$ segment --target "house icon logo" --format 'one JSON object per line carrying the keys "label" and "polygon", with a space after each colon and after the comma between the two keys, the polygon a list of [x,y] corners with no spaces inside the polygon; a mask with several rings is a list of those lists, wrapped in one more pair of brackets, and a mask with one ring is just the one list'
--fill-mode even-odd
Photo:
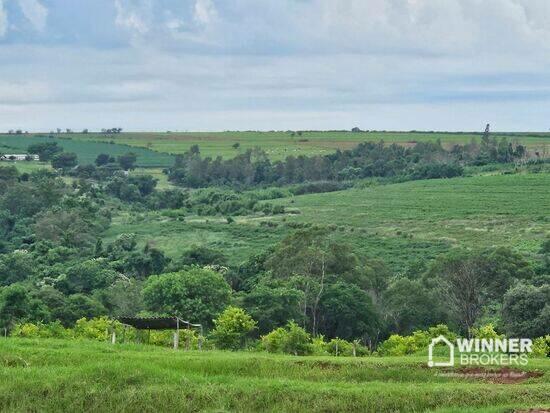
{"label": "house icon logo", "polygon": [[[432,340],[429,346],[428,353],[428,367],[450,367],[454,366],[454,345],[446,338],[442,334],[436,338],[432,339]],[[444,343],[449,349],[449,360],[445,362],[433,362],[433,350],[435,346],[440,343]]]}

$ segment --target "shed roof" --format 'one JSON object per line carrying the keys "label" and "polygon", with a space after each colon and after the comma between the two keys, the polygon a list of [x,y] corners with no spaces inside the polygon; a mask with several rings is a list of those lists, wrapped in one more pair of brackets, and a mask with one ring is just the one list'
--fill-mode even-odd
{"label": "shed roof", "polygon": [[119,317],[118,319],[121,323],[129,325],[137,329],[164,330],[168,329],[185,328],[188,326],[193,327],[201,327],[201,324],[194,324],[176,317]]}

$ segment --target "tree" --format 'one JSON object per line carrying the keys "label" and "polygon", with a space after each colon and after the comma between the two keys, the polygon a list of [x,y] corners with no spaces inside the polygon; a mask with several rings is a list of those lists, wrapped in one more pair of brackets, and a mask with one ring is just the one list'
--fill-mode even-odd
{"label": "tree", "polygon": [[59,146],[57,142],[45,142],[43,143],[37,143],[33,144],[28,147],[27,151],[32,154],[38,154],[40,161],[46,162],[52,160],[53,156],[63,151],[63,147]]}
{"label": "tree", "polygon": [[375,341],[380,325],[379,318],[371,299],[367,293],[355,285],[339,281],[329,284],[323,293],[320,303],[319,314],[320,321],[319,326],[319,332],[324,335],[330,338],[338,337],[345,339],[361,338],[365,339],[369,337]]}
{"label": "tree", "polygon": [[243,299],[243,305],[251,315],[258,323],[258,330],[260,334],[265,334],[280,326],[284,326],[289,320],[302,321],[302,313],[300,305],[303,301],[303,292],[285,283],[271,285],[264,283],[258,283],[252,289]]}
{"label": "tree", "polygon": [[109,315],[113,317],[128,316],[134,316],[144,309],[141,291],[141,285],[140,281],[133,279],[123,279],[121,278],[106,288],[107,289],[100,290],[98,295],[103,305],[107,308]]}
{"label": "tree", "polygon": [[111,156],[107,154],[102,153],[98,155],[95,160],[95,164],[98,166],[100,166],[115,162],[115,159]]}
{"label": "tree", "polygon": [[220,314],[218,318],[214,320],[214,329],[212,332],[212,336],[218,348],[222,349],[237,350],[244,347],[246,338],[249,333],[254,330],[256,323],[251,316],[247,314],[245,310],[237,307],[229,306]]}
{"label": "tree", "polygon": [[117,160],[120,165],[123,169],[127,171],[135,168],[135,164],[137,160],[137,156],[134,153],[130,152],[124,155],[118,156]]}
{"label": "tree", "polygon": [[66,326],[72,326],[78,320],[85,317],[89,319],[101,316],[107,314],[107,310],[101,303],[94,299],[83,294],[73,294],[68,297],[65,308],[61,312],[59,320]]}
{"label": "tree", "polygon": [[458,251],[439,258],[431,269],[430,272],[438,274],[439,278],[439,290],[447,299],[450,311],[464,332],[467,334],[474,325],[481,313],[484,306],[487,302],[485,292],[490,281],[482,271],[483,261],[481,257],[465,251]]}
{"label": "tree", "polygon": [[502,318],[504,327],[507,334],[514,337],[530,337],[532,338],[546,335],[550,330],[550,285],[546,284],[539,287],[523,284],[519,284],[507,292],[504,297],[504,304],[502,310]]}
{"label": "tree", "polygon": [[32,319],[36,316],[44,316],[44,310],[40,306],[40,302],[36,300],[32,300],[26,288],[19,284],[13,284],[0,290],[0,327],[8,328],[17,323]]}
{"label": "tree", "polygon": [[64,152],[54,155],[51,161],[52,167],[56,169],[68,169],[76,166],[78,162],[77,161],[77,156],[75,153],[67,152]]}
{"label": "tree", "polygon": [[74,210],[60,210],[56,209],[47,211],[38,215],[34,229],[35,233],[38,240],[48,240],[58,244],[70,247],[90,247],[95,243],[100,231],[104,228],[104,224],[100,218],[94,222],[89,220],[82,211]]}
{"label": "tree", "polygon": [[313,229],[300,231],[285,238],[266,261],[266,268],[271,270],[276,278],[284,278],[295,277],[296,287],[302,290],[304,299],[303,308],[304,319],[311,318],[311,334],[316,337],[318,328],[318,307],[329,275],[347,276],[357,268],[358,259],[348,245],[331,240],[326,230]]}
{"label": "tree", "polygon": [[180,264],[185,265],[196,265],[200,266],[213,265],[218,265],[222,266],[227,265],[227,257],[223,253],[223,252],[203,245],[197,246],[196,245],[183,252],[180,260]]}
{"label": "tree", "polygon": [[201,323],[207,327],[212,325],[212,321],[229,303],[231,289],[220,273],[207,269],[195,268],[189,270],[151,276],[146,280],[143,290],[143,296],[146,307],[153,312],[181,316],[188,320]]}
{"label": "tree", "polygon": [[436,291],[424,285],[419,281],[405,278],[400,278],[390,283],[389,287],[384,293],[382,299],[383,314],[388,318],[389,330],[396,333],[404,335],[409,334],[416,330],[423,330],[429,327],[437,324],[446,322],[446,315],[444,310],[440,306],[439,296]]}
{"label": "tree", "polygon": [[68,293],[89,293],[95,290],[104,288],[112,283],[119,277],[115,270],[110,269],[106,259],[93,259],[81,262],[67,269],[65,276],[58,282],[60,289]]}
{"label": "tree", "polygon": [[0,255],[0,285],[9,285],[14,283],[32,278],[35,273],[36,267],[35,258],[30,254],[26,252],[21,252],[17,251],[10,254]]}
{"label": "tree", "polygon": [[439,286],[440,292],[447,300],[451,314],[462,329],[464,333],[468,333],[485,310],[490,310],[489,303],[496,307],[501,304],[504,292],[512,285],[519,280],[525,280],[532,277],[533,271],[527,262],[518,254],[507,248],[496,248],[477,252],[461,251],[454,251],[444,256],[438,258],[429,271],[429,276],[439,280]]}

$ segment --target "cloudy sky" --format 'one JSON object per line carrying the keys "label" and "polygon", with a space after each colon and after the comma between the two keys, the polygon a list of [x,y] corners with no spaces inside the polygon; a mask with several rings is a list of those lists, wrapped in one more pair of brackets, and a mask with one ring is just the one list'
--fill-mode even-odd
{"label": "cloudy sky", "polygon": [[68,127],[75,129],[119,126],[127,130],[347,129],[356,126],[366,129],[479,130],[489,121],[496,130],[550,130],[550,1],[546,0],[0,0],[0,130],[21,128],[34,131]]}

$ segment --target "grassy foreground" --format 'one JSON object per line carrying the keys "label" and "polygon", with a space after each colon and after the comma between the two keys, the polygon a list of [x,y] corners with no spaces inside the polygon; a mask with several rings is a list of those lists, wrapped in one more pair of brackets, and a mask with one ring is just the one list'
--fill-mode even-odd
{"label": "grassy foreground", "polygon": [[186,352],[154,347],[125,344],[114,346],[102,343],[52,340],[0,339],[0,411],[219,411],[371,411],[376,412],[419,411],[487,411],[498,412],[518,409],[550,407],[549,360],[533,359],[526,369],[544,372],[543,377],[531,378],[518,384],[496,384],[475,379],[439,377],[436,370],[425,368],[425,357],[385,358],[344,358],[276,356],[263,353]]}

